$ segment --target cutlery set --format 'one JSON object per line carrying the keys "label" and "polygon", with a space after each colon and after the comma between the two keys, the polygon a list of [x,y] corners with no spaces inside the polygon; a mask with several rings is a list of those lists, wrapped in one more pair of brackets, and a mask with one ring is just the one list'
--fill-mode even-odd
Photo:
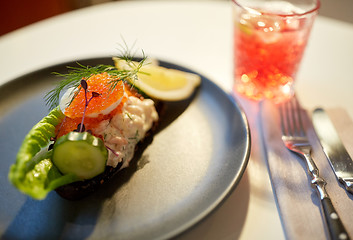
{"label": "cutlery set", "polygon": [[[329,234],[332,239],[350,239],[348,234],[339,216],[334,207],[325,187],[327,183],[319,174],[319,170],[314,160],[311,156],[312,147],[305,132],[302,116],[302,110],[295,96],[288,101],[278,105],[281,120],[282,140],[287,149],[304,159],[307,169],[308,174],[311,178],[311,186],[316,189],[321,203],[321,208]],[[342,143],[335,129],[326,113],[321,108],[314,111],[312,117],[313,124],[320,141],[320,143],[331,166],[334,171],[337,178],[345,187],[348,193],[353,194],[353,162]]]}

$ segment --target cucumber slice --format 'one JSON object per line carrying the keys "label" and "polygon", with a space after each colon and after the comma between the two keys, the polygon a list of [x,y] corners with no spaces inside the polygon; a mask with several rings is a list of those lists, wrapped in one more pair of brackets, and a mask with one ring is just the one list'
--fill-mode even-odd
{"label": "cucumber slice", "polygon": [[92,178],[103,172],[104,172],[108,156],[108,152],[102,140],[92,135],[87,132],[71,132],[66,135],[60,137],[54,145],[53,150],[53,154],[52,158],[53,162],[62,173],[65,174],[72,173],[78,176],[81,180],[88,179]]}

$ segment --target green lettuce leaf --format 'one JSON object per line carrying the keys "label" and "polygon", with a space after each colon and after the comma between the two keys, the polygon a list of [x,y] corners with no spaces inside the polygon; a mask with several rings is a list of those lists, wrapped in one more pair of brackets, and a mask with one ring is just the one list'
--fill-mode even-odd
{"label": "green lettuce leaf", "polygon": [[11,166],[8,177],[10,182],[22,192],[32,197],[32,198],[40,200],[45,198],[49,192],[60,186],[71,183],[78,180],[78,176],[71,174],[67,174],[65,175],[61,174],[51,160],[52,151],[47,151],[48,145],[51,137],[55,136],[55,132],[56,126],[63,120],[64,115],[58,107],[54,109],[31,129],[23,141],[16,158],[16,163]]}

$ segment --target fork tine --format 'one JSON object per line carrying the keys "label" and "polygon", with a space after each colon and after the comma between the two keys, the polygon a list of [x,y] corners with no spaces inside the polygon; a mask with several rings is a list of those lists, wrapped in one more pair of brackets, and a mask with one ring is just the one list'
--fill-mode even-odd
{"label": "fork tine", "polygon": [[306,136],[306,135],[303,122],[302,117],[303,116],[302,111],[298,102],[298,100],[296,100],[298,112],[299,113],[298,116],[299,126],[301,133],[300,132],[301,136]]}
{"label": "fork tine", "polygon": [[293,134],[293,128],[292,113],[290,105],[291,100],[288,100],[280,105],[279,107],[280,111],[280,115],[281,125],[282,134],[286,136],[292,136]]}
{"label": "fork tine", "polygon": [[292,130],[291,135],[294,136],[298,136],[298,121],[297,116],[300,114],[297,114],[296,103],[296,99],[294,95],[287,104],[287,109],[289,120],[291,123],[291,128]]}
{"label": "fork tine", "polygon": [[285,103],[285,112],[287,113],[286,116],[286,121],[288,125],[288,131],[290,136],[294,136],[296,131],[296,122],[294,117],[295,115],[293,109],[293,102],[292,102],[294,97],[293,96],[290,100]]}
{"label": "fork tine", "polygon": [[281,130],[283,135],[288,135],[287,127],[286,124],[286,120],[284,116],[284,104],[282,104],[279,106],[280,118],[281,126]]}
{"label": "fork tine", "polygon": [[298,101],[296,97],[293,97],[291,102],[292,112],[293,125],[295,130],[294,129],[294,133],[298,136],[304,137],[305,135],[304,127],[302,117],[301,109]]}

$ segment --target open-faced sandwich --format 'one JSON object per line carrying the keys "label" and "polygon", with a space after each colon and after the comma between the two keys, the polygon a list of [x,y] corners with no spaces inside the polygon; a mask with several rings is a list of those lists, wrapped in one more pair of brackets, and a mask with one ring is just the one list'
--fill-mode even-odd
{"label": "open-faced sandwich", "polygon": [[200,83],[200,77],[194,74],[171,69],[167,69],[157,65],[152,61],[147,62],[146,57],[139,61],[134,61],[130,58],[113,58],[115,65],[100,65],[91,67],[80,65],[70,68],[68,74],[59,74],[63,78],[59,83],[56,88],[47,94],[46,99],[51,108],[51,112],[32,128],[23,141],[16,158],[16,163],[11,166],[9,174],[9,179],[19,190],[35,199],[44,199],[50,191],[56,190],[58,194],[67,199],[79,199],[89,194],[111,179],[119,170],[128,166],[135,153],[136,145],[144,139],[148,134],[153,133],[154,127],[159,120],[160,105],[165,101],[176,101],[188,98]]}

